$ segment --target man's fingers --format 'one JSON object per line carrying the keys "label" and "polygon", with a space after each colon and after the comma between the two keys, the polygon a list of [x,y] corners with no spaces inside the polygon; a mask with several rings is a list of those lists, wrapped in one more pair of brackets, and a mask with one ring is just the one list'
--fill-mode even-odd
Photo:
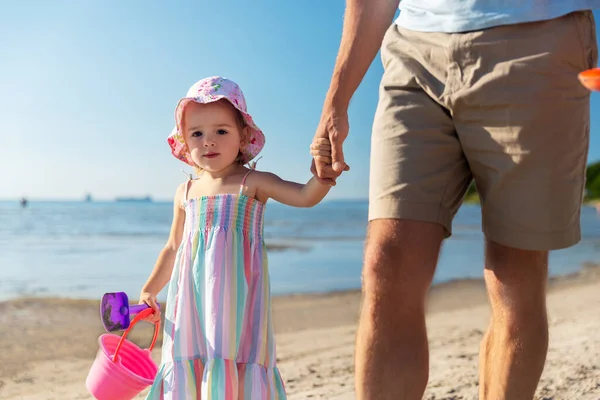
{"label": "man's fingers", "polygon": [[320,183],[335,186],[336,184],[336,180],[343,171],[349,170],[349,167],[345,165],[343,158],[343,153],[341,150],[341,143],[336,155],[339,159],[341,156],[341,161],[338,161],[337,168],[332,168],[335,164],[336,158],[333,157],[334,151],[334,145],[329,137],[315,137],[310,146],[310,153],[313,158],[311,166],[311,172]]}
{"label": "man's fingers", "polygon": [[343,152],[342,145],[341,141],[337,140],[332,141],[332,162],[334,171],[338,172],[342,172],[345,168],[345,164]]}
{"label": "man's fingers", "polygon": [[330,146],[331,144],[330,139],[327,137],[320,137],[318,138],[314,138],[312,143],[311,146],[314,145],[323,145]]}
{"label": "man's fingers", "polygon": [[326,149],[315,149],[317,150],[312,150],[311,149],[310,154],[314,156],[319,155],[327,156],[331,156],[331,151],[330,149],[324,150]]}
{"label": "man's fingers", "polygon": [[313,159],[320,163],[327,164],[332,164],[332,158],[329,156],[315,155],[314,154]]}
{"label": "man's fingers", "polygon": [[320,144],[312,143],[310,146],[310,150],[313,151],[331,151],[332,146],[329,143],[325,144]]}
{"label": "man's fingers", "polygon": [[315,150],[311,150],[310,153],[310,154],[314,156],[320,156],[318,155],[325,156],[331,156],[331,151],[329,150],[324,150],[319,149]]}

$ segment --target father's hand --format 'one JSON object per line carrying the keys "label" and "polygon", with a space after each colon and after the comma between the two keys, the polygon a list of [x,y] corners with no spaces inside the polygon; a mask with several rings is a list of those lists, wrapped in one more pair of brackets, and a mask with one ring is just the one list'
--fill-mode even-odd
{"label": "father's hand", "polygon": [[350,170],[344,160],[343,147],[343,143],[348,135],[349,127],[347,109],[341,110],[331,106],[325,106],[313,140],[313,144],[322,143],[325,139],[330,142],[331,150],[331,162],[321,157],[313,157],[311,171],[320,182],[335,185],[335,180],[340,176],[343,171]]}

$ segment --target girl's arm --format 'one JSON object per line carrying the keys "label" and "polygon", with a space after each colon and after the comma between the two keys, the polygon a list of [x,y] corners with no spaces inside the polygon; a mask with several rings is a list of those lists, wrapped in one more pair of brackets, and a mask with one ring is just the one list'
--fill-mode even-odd
{"label": "girl's arm", "polygon": [[319,203],[326,195],[330,191],[331,186],[327,184],[321,184],[317,179],[313,177],[305,184],[287,181],[282,179],[275,174],[264,172],[256,173],[258,179],[256,179],[257,188],[256,197],[263,202],[270,198],[287,205],[297,207],[312,207]]}
{"label": "girl's arm", "polygon": [[140,303],[145,303],[154,309],[155,313],[147,319],[151,322],[157,321],[160,316],[160,312],[156,303],[156,297],[159,293],[169,281],[174,265],[176,255],[182,239],[185,217],[185,211],[180,207],[187,187],[187,183],[179,186],[175,195],[173,212],[174,214],[169,237],[167,243],[160,252],[154,268],[145,284],[142,288],[140,298]]}
{"label": "girl's arm", "polygon": [[[314,177],[305,184],[301,184],[284,180],[272,173],[258,172],[259,180],[257,187],[256,197],[263,202],[271,198],[279,202],[290,206],[301,207],[312,207],[319,203],[326,195],[329,191],[331,187],[336,185],[335,180],[330,183],[322,183]],[[311,145],[311,153],[314,158],[329,164],[331,163],[331,144],[327,138],[314,141]],[[347,171],[351,168],[346,164],[343,170]]]}

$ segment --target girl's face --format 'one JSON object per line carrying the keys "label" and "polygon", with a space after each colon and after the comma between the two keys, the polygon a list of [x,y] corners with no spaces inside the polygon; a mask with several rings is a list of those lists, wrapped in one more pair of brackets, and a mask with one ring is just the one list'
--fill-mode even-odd
{"label": "girl's face", "polygon": [[247,128],[241,128],[237,110],[225,100],[204,104],[191,102],[185,107],[182,124],[184,138],[193,160],[199,168],[212,172],[218,172],[230,166],[235,162],[243,143]]}

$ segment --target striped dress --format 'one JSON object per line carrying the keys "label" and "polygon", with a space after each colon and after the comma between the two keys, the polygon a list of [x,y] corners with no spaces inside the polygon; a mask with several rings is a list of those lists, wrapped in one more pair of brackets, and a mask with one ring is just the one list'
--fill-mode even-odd
{"label": "striped dress", "polygon": [[178,251],[168,290],[163,337],[162,360],[157,376],[146,399],[182,400],[186,399],[217,400],[286,400],[284,385],[276,365],[275,342],[271,313],[270,288],[266,249],[263,239],[263,223],[264,203],[243,194],[245,176],[238,194],[225,194],[187,199],[187,189],[184,203],[186,218],[182,242]]}

